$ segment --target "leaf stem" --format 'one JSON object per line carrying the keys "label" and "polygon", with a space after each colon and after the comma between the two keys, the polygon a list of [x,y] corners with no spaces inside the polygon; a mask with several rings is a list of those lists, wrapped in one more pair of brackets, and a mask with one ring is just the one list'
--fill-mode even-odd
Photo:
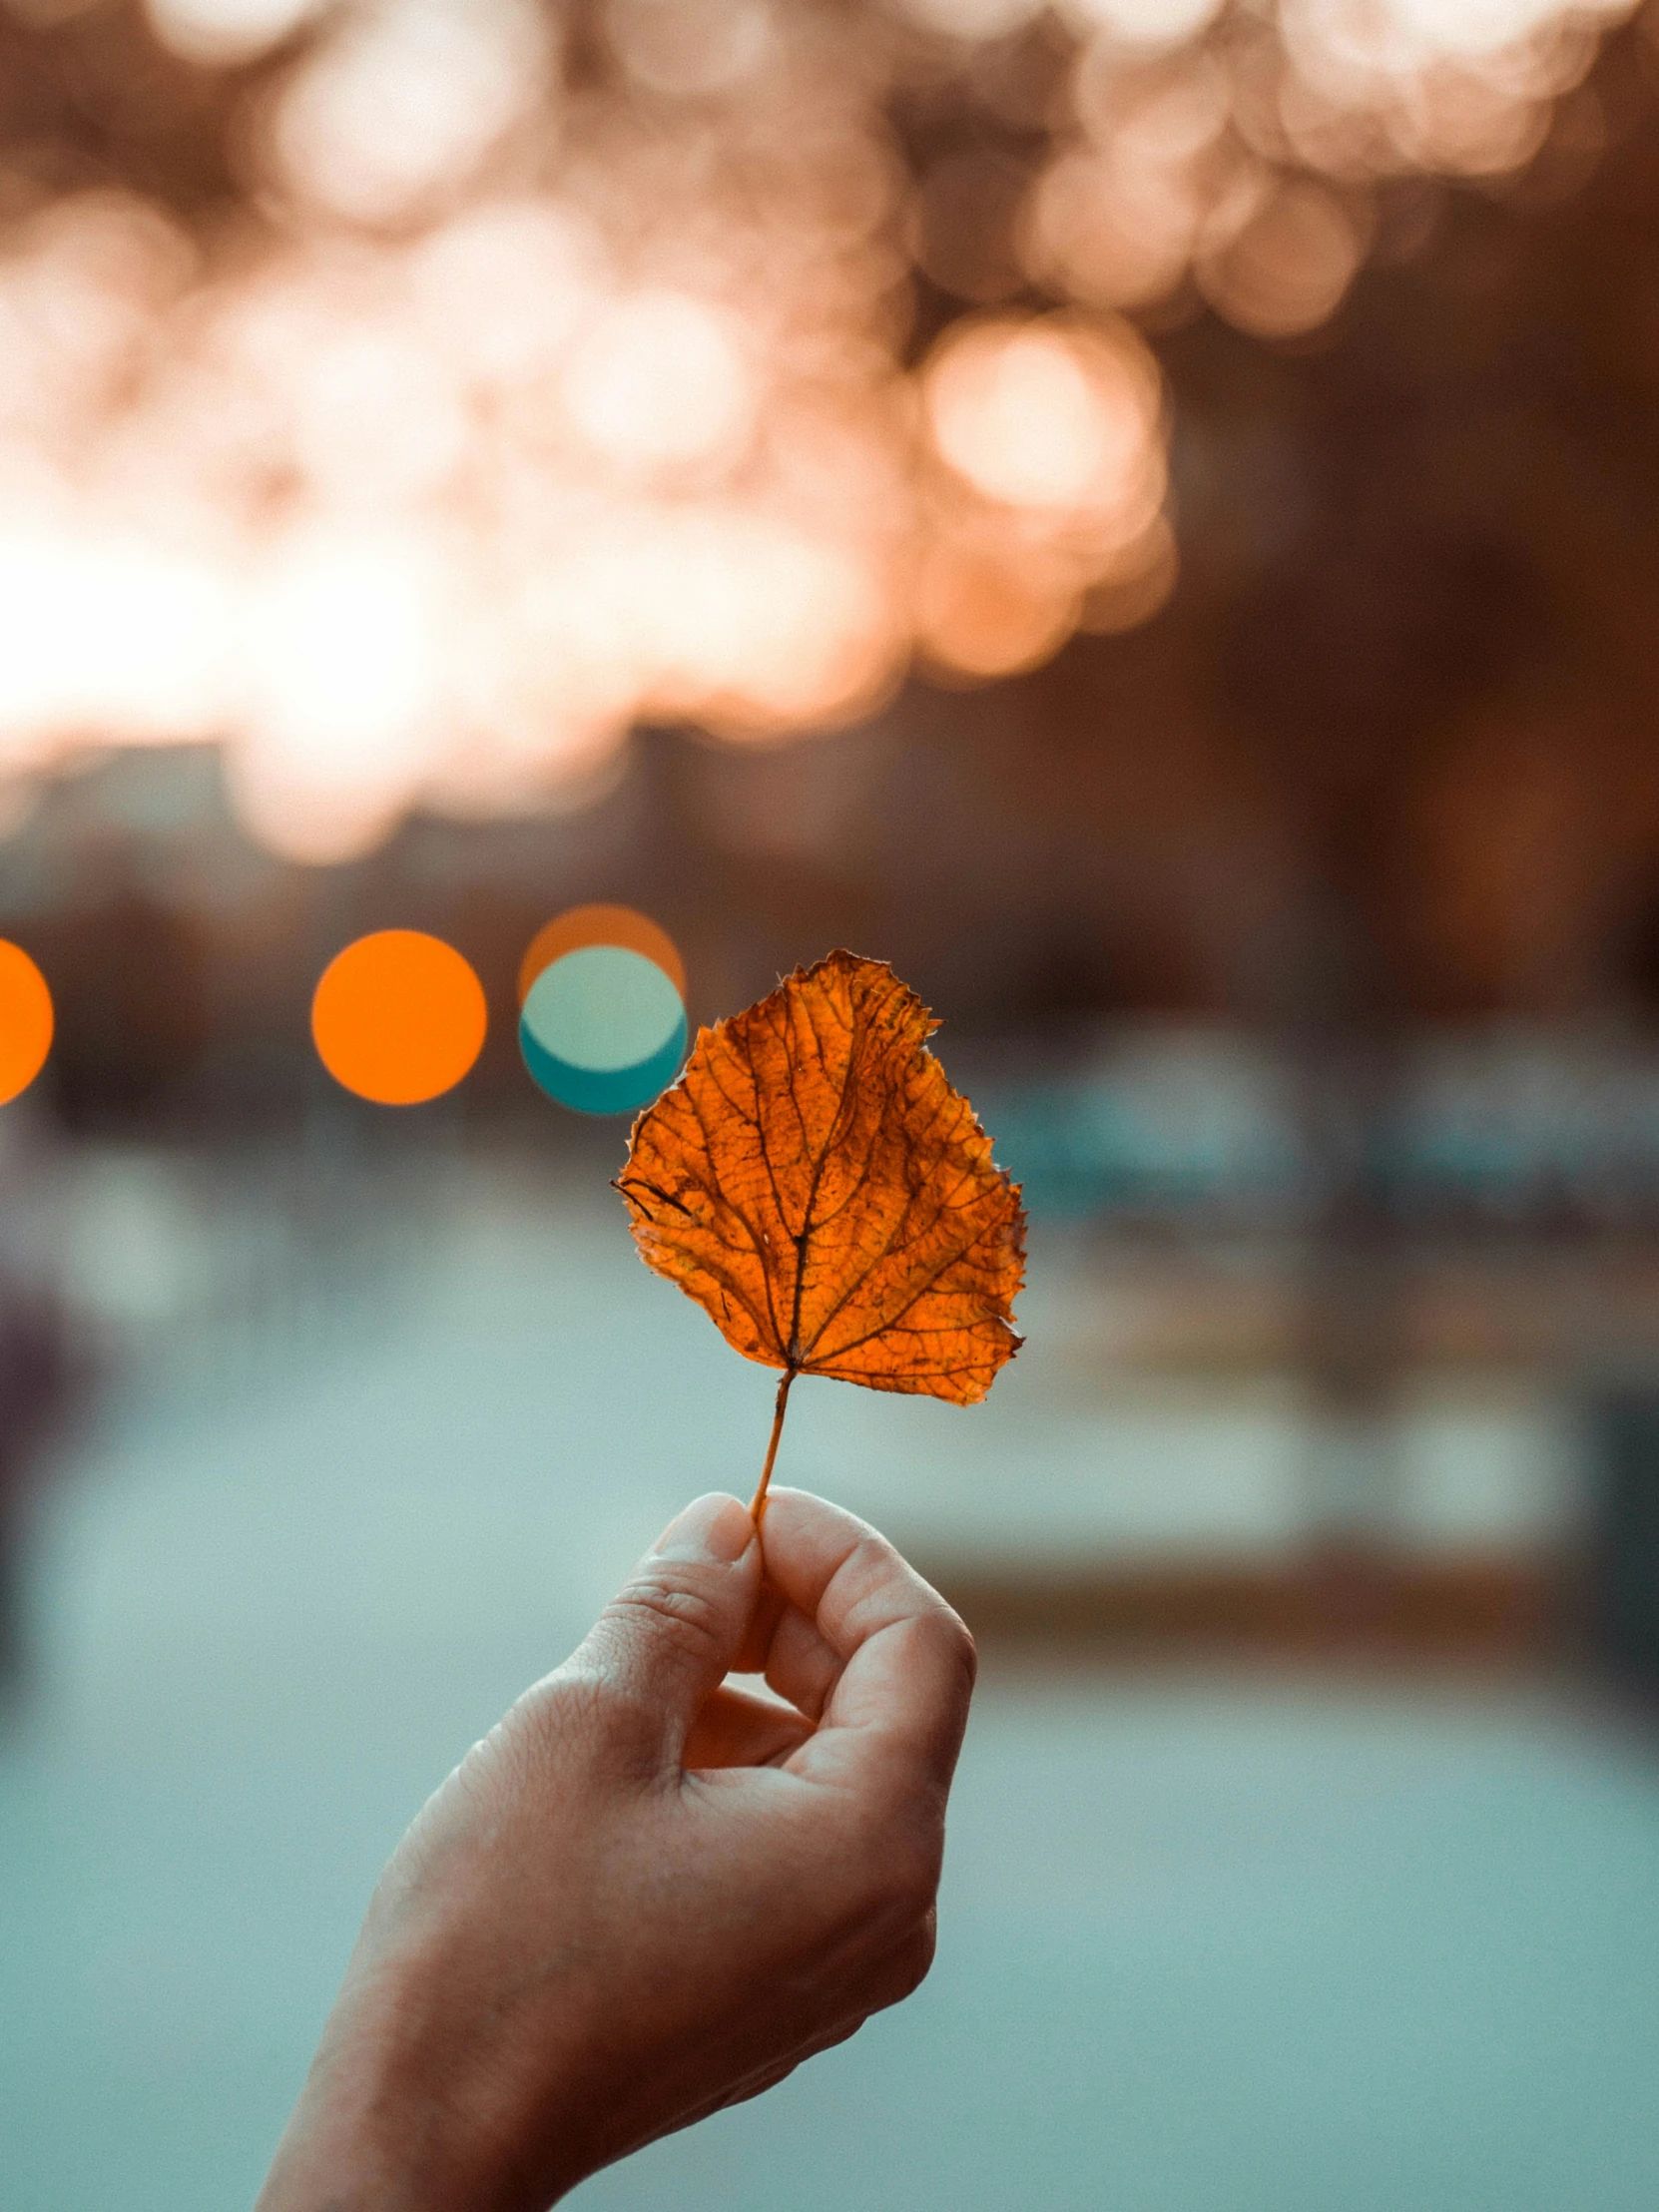
{"label": "leaf stem", "polygon": [[764,1515],[769,1486],[783,1429],[790,1389],[798,1370],[791,1368],[786,1370],[778,1388],[775,1413],[768,1450],[758,1488],[750,1508],[751,1516],[758,1530]]}

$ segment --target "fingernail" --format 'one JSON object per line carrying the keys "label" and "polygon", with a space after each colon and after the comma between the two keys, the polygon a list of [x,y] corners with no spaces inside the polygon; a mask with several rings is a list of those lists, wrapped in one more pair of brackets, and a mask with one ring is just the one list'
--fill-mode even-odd
{"label": "fingernail", "polygon": [[736,1498],[719,1493],[710,1493],[695,1500],[672,1521],[653,1548],[653,1555],[729,1565],[741,1559],[756,1533],[748,1511]]}

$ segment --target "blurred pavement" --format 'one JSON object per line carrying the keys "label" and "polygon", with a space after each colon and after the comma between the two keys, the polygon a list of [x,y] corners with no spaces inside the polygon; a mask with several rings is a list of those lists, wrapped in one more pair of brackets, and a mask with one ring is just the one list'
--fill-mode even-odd
{"label": "blurred pavement", "polygon": [[[10,2212],[202,2212],[250,2200],[296,2086],[378,1865],[424,1794],[523,1683],[557,1659],[677,1503],[710,1484],[748,1490],[765,1440],[771,1381],[722,1347],[699,1312],[641,1270],[610,1204],[559,1179],[432,1184],[413,1225],[362,1249],[262,1352],[216,1361],[206,1324],[114,1388],[48,1498],[33,1559],[34,1685],[0,1741],[0,2199]],[[580,2202],[701,2212],[1116,2207],[1151,2212],[1648,2212],[1659,2183],[1659,1766],[1646,1741],[1544,1692],[1068,1673],[992,1657],[962,1766],[935,1973],[918,1998],[767,2097],[594,2180]],[[1165,1394],[1135,1418],[1066,1360],[1083,1277],[1055,1244],[1021,1312],[1032,1346],[974,1413],[819,1386],[794,1401],[780,1473],[866,1510],[908,1543],[979,1550],[1179,1539],[1183,1515],[1231,1511],[1240,1544],[1278,1542],[1295,1511],[1282,1402]]]}

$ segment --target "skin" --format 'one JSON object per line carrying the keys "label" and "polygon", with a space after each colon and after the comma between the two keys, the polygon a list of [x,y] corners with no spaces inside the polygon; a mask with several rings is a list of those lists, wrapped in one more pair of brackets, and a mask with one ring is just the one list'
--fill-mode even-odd
{"label": "skin", "polygon": [[[386,1867],[257,2212],[543,2212],[589,2174],[647,2142],[765,2089],[916,1988],[932,1958],[945,1807],[974,1679],[973,1644],[958,1617],[871,1527],[820,1498],[774,1490],[760,1537],[739,1500],[711,1493],[673,1521],[569,1661],[524,1694],[430,1799]],[[731,1686],[731,1672],[761,1672],[784,1705]]]}

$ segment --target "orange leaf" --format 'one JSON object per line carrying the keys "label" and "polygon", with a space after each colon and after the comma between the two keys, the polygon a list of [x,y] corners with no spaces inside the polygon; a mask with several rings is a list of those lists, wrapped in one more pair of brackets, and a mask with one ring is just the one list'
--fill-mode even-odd
{"label": "orange leaf", "polygon": [[1021,1342],[1011,1327],[1011,1304],[1022,1283],[1024,1218],[1017,1188],[993,1163],[989,1139],[924,1042],[938,1024],[886,964],[836,950],[744,1012],[702,1032],[680,1080],[638,1119],[619,1188],[629,1205],[633,1233],[645,1261],[700,1302],[745,1357],[786,1373],[779,1403],[796,1374],[823,1375],[886,1390],[931,1394],[963,1404],[979,1400]]}

